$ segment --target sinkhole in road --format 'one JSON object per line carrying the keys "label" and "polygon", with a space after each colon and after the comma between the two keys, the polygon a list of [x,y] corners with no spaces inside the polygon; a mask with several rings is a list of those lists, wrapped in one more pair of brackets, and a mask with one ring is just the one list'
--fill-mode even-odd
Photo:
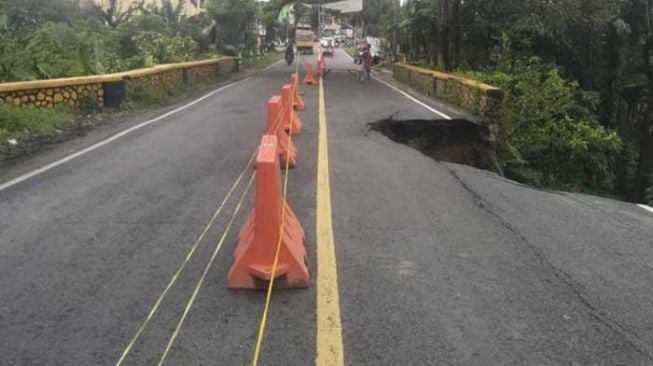
{"label": "sinkhole in road", "polygon": [[492,170],[493,153],[490,145],[484,138],[482,127],[470,121],[462,119],[444,120],[413,119],[409,120],[396,120],[391,117],[367,124],[370,129],[382,133],[393,141],[404,144],[417,150],[437,161],[444,161],[472,166],[481,169]]}

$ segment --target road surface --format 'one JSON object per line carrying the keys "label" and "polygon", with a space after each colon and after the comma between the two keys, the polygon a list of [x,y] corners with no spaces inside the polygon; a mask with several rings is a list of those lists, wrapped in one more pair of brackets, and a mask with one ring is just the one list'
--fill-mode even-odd
{"label": "road surface", "polygon": [[[634,205],[591,196],[535,190],[471,167],[437,162],[368,128],[367,124],[393,115],[395,119],[442,118],[377,80],[361,86],[347,69],[355,65],[338,49],[324,84],[331,200],[336,263],[337,287],[345,365],[653,365],[653,214]],[[265,103],[286,80],[291,69],[281,64],[229,87],[185,109],[0,191],[0,365],[112,365],[116,362],[255,149],[265,128]],[[289,173],[289,202],[305,228],[311,288],[274,292],[261,359],[261,365],[307,365],[315,363],[320,305],[316,300],[316,198],[318,147],[318,87],[302,87],[306,110],[299,113],[306,130],[294,140],[299,152],[298,167]],[[237,233],[252,205],[249,195],[179,334],[165,363],[171,365],[249,365],[265,297],[262,292],[237,292],[226,290],[226,276],[232,259]],[[124,365],[156,365],[243,189],[240,185],[233,196],[126,359]]]}

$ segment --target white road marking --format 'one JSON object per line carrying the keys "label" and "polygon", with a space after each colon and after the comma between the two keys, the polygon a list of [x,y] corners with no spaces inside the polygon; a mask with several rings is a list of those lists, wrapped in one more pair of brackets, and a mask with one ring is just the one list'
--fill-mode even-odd
{"label": "white road marking", "polygon": [[111,136],[104,140],[51,163],[22,175],[4,183],[0,184],[0,191],[4,190],[63,164],[97,149],[146,126],[164,119],[174,114],[184,110],[214,95],[227,89],[240,84],[249,79],[249,76],[239,81],[226,85],[173,110],[154,118],[131,127],[116,134]]}
{"label": "white road marking", "polygon": [[642,204],[638,204],[639,207],[645,210],[651,212],[649,213],[653,213],[653,207],[651,207],[647,205]]}
{"label": "white road marking", "polygon": [[445,114],[430,106],[424,103],[407,93],[401,90],[389,83],[381,79],[375,77],[375,80],[380,82],[388,87],[401,94],[407,98],[433,113],[438,115],[445,119],[450,120],[453,118],[446,114]]}
{"label": "white road marking", "polygon": [[[399,93],[405,97],[419,105],[435,114],[440,116],[445,119],[450,120],[453,118],[446,114],[445,114],[430,106],[422,102],[416,98],[407,93],[403,91],[391,84],[379,78],[374,78],[383,84],[388,87]],[[346,52],[342,51],[351,61],[354,58]]]}

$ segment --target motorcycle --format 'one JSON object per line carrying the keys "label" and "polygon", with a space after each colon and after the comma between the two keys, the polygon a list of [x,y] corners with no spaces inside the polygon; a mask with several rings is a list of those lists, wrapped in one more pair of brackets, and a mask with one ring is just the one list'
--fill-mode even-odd
{"label": "motorcycle", "polygon": [[293,64],[294,60],[294,53],[292,52],[287,52],[285,58],[286,61],[289,67],[290,66]]}

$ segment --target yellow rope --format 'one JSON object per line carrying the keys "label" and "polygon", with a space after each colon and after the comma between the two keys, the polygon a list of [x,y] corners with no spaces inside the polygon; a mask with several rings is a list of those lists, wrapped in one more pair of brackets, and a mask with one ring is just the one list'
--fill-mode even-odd
{"label": "yellow rope", "polygon": [[255,171],[250,178],[244,191],[237,204],[233,214],[228,223],[224,232],[216,246],[216,247],[200,278],[197,283],[180,319],[158,363],[159,366],[163,365],[174,343],[185,320],[193,305],[209,271],[216,257],[229,233],[235,219],[248,193],[255,176]]}
{"label": "yellow rope", "polygon": [[[225,205],[241,181],[248,169],[250,169],[258,151],[258,147],[254,152],[241,172],[230,188],[223,200],[212,216],[208,223],[187,254],[186,258],[179,267],[151,309],[143,322],[133,337],[123,351],[120,357],[115,364],[115,366],[121,366],[148,325],[158,310],[162,302],[171,288],[172,288],[196,251],[215,221],[222,211]],[[271,130],[267,130],[267,133],[275,133],[281,124],[281,120],[286,107],[288,106],[282,106],[282,110],[277,116]]]}
{"label": "yellow rope", "polygon": [[254,153],[227,193],[220,205],[214,213],[206,226],[191,248],[186,257],[173,276],[149,312],[146,318],[122,353],[115,365],[117,366],[121,366],[128,355],[155,314],[158,310],[163,300],[171,288],[172,288],[190,260],[193,256],[202,241],[223,209],[225,205],[237,187],[254,160],[255,155]]}
{"label": "yellow rope", "polygon": [[[115,366],[121,366],[158,310],[163,300],[169,291],[174,285],[196,251],[215,221],[222,211],[226,203],[240,183],[246,172],[251,167],[258,151],[258,147],[254,152],[217,209],[212,216],[210,220],[187,254],[186,258],[178,268],[141,325],[122,353]],[[250,188],[255,175],[253,173],[229,223],[225,229],[213,255],[199,281],[172,336],[158,364],[163,365],[172,346],[178,335],[178,333],[195,301],[205,277],[214,260],[229,232],[237,213],[240,209],[245,197]],[[281,125],[281,121],[285,112],[286,108],[293,108],[295,85],[292,85],[291,102],[288,106],[282,106],[281,112],[277,115],[272,128],[267,130],[267,133],[275,133]],[[289,166],[289,156],[286,162],[286,179],[284,183],[284,197],[285,197],[287,181],[287,173]],[[299,79],[298,68],[299,62],[296,65],[296,74]]]}
{"label": "yellow rope", "polygon": [[[172,337],[168,343],[159,363],[160,366],[164,363],[170,350],[187,315],[194,302],[206,274],[205,272],[201,277],[197,287],[193,293],[181,318],[174,332]],[[236,214],[240,209],[243,200],[248,191],[255,176],[255,174],[253,174],[249,181],[246,189],[241,198],[231,219],[222,235],[214,254],[206,268],[207,272],[210,267],[214,259],[221,247],[229,232]],[[279,113],[276,118],[271,131],[267,133],[274,132],[279,128],[281,124],[280,122],[286,107],[282,107],[282,113]],[[247,169],[250,166],[256,156],[258,149],[256,149],[251,157],[247,165]]]}

